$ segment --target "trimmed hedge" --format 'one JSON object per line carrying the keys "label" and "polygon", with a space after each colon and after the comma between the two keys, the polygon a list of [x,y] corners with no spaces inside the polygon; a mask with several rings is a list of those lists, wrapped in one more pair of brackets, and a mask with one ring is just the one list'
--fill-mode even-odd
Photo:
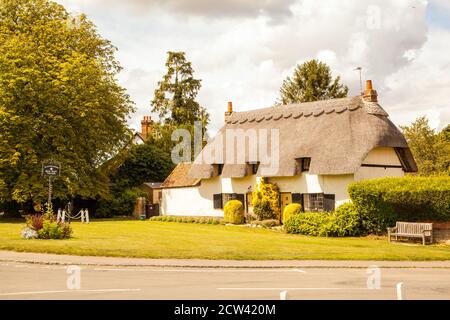
{"label": "trimmed hedge", "polygon": [[353,236],[360,236],[364,233],[361,227],[361,218],[354,206],[350,203],[339,206],[336,212],[309,212],[293,215],[285,222],[285,229],[287,233],[308,235],[315,236],[338,237]]}
{"label": "trimmed hedge", "polygon": [[237,200],[230,200],[225,204],[224,211],[224,221],[228,223],[235,224],[243,224],[245,221],[244,211],[244,207],[241,201]]}
{"label": "trimmed hedge", "polygon": [[206,224],[211,224],[215,225],[224,224],[224,222],[222,218],[214,217],[207,217],[179,216],[154,216],[149,219],[150,221],[171,222],[185,223]]}
{"label": "trimmed hedge", "polygon": [[363,227],[367,232],[376,233],[385,233],[387,227],[394,226],[396,221],[450,221],[450,177],[405,177],[403,178],[385,178],[370,180],[366,180],[349,185],[348,192],[352,201],[355,205],[356,209],[362,216]]}
{"label": "trimmed hedge", "polygon": [[295,203],[287,205],[283,211],[283,222],[286,222],[292,215],[301,214],[302,212],[302,207],[301,205],[297,203]]}

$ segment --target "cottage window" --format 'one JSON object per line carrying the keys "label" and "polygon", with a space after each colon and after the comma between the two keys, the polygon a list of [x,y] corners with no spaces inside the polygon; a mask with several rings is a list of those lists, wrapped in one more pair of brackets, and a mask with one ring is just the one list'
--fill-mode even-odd
{"label": "cottage window", "polygon": [[258,162],[251,162],[247,163],[247,176],[254,175],[256,175],[257,174],[260,163]]}
{"label": "cottage window", "polygon": [[222,194],[222,209],[226,204],[226,203],[232,200],[239,200],[244,206],[245,202],[245,196],[244,194],[230,193],[225,193],[227,194]]}
{"label": "cottage window", "polygon": [[313,194],[304,194],[304,210],[307,212],[321,212],[325,211],[324,208],[324,194],[320,193],[315,193]]}
{"label": "cottage window", "polygon": [[304,211],[309,212],[331,212],[335,210],[335,195],[333,194],[314,193],[314,194],[303,194]]}
{"label": "cottage window", "polygon": [[300,158],[296,159],[296,171],[299,173],[304,172],[308,172],[310,168],[311,158]]}
{"label": "cottage window", "polygon": [[302,161],[302,172],[306,172],[309,171],[310,168],[311,158],[303,158]]}
{"label": "cottage window", "polygon": [[223,195],[221,194],[214,194],[213,197],[213,201],[214,209],[223,209]]}
{"label": "cottage window", "polygon": [[214,164],[213,167],[214,173],[214,177],[222,175],[224,165],[222,164]]}

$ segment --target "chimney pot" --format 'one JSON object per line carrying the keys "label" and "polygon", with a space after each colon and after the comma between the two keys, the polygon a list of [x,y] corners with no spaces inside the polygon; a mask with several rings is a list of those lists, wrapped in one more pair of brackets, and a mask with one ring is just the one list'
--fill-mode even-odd
{"label": "chimney pot", "polygon": [[228,113],[232,113],[233,111],[233,106],[232,102],[228,102]]}
{"label": "chimney pot", "polygon": [[367,80],[366,83],[366,89],[363,96],[364,101],[369,102],[378,102],[378,98],[377,100],[378,95],[376,90],[373,90],[372,80]]}
{"label": "chimney pot", "polygon": [[152,132],[153,128],[152,129],[153,121],[151,120],[151,116],[143,116],[143,120],[141,122],[141,133],[145,140],[146,139],[147,139],[151,132]]}
{"label": "chimney pot", "polygon": [[233,112],[233,107],[232,102],[228,102],[228,108],[226,113],[225,111],[225,123],[227,123]]}

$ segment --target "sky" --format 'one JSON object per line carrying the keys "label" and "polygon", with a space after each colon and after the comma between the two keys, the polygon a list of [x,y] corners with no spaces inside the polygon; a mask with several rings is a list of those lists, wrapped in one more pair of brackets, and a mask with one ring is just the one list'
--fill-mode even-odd
{"label": "sky", "polygon": [[218,1],[194,0],[56,0],[74,14],[84,13],[95,23],[100,34],[111,41],[118,48],[117,57],[123,67],[119,80],[136,104],[137,112],[130,117],[130,127],[140,130],[140,120],[145,115],[152,115],[150,102],[157,84],[164,74],[167,51],[184,51],[194,67],[196,78],[202,79],[202,87],[197,98],[198,102],[208,110],[211,116],[210,132],[214,133],[222,126],[228,101],[233,101],[234,111],[243,111],[272,106],[279,96],[279,89],[284,79],[291,74],[296,65],[316,57],[331,67],[334,76],[339,76],[350,89],[349,95],[358,95],[360,91],[359,73],[353,69],[361,66],[363,80],[371,79],[378,94],[380,103],[397,126],[409,124],[420,116],[427,116],[432,127],[439,130],[450,123],[450,0],[225,0]]}

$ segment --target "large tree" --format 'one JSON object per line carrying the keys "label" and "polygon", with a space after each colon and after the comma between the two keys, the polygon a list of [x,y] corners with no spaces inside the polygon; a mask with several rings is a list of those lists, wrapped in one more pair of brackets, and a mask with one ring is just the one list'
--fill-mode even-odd
{"label": "large tree", "polygon": [[295,103],[309,102],[313,101],[330,99],[335,98],[342,98],[347,96],[348,92],[348,87],[344,85],[340,84],[340,78],[339,76],[333,79],[329,66],[324,63],[314,59],[315,60],[308,61],[296,67],[292,76],[288,77],[284,81],[280,90],[280,97],[278,103],[283,105]]}
{"label": "large tree", "polygon": [[154,93],[154,97],[151,103],[153,108],[152,111],[158,113],[161,119],[164,119],[166,123],[170,123],[174,125],[191,125],[196,121],[203,121],[205,128],[209,120],[209,115],[205,109],[195,100],[198,93],[201,87],[201,80],[194,78],[194,72],[191,62],[187,61],[184,52],[168,52],[168,57],[166,62],[167,72],[163,77],[162,81],[159,81],[157,88]]}
{"label": "large tree", "polygon": [[133,109],[133,105],[124,89],[117,84],[116,77],[121,68],[114,56],[116,49],[110,42],[99,35],[94,25],[83,15],[74,18],[60,5],[48,0],[0,0],[0,201],[40,201],[46,199],[46,183],[41,177],[41,161],[52,158],[62,164],[61,176],[55,181],[54,195],[62,199],[73,196],[92,197],[108,193],[108,179],[97,167],[120,148],[130,139],[126,123],[129,114]]}
{"label": "large tree", "polygon": [[127,155],[124,162],[120,165],[115,173],[112,177],[112,181],[116,184],[115,192],[128,188],[138,187],[145,182],[163,182],[174,168],[174,164],[172,163],[170,153],[162,150],[157,146],[150,142],[139,145],[134,145],[127,151]]}
{"label": "large tree", "polygon": [[449,130],[449,126],[439,133],[430,127],[428,120],[425,116],[423,116],[414,121],[410,126],[405,126],[401,127],[418,166],[419,174],[424,175],[450,175],[450,140],[448,134]]}
{"label": "large tree", "polygon": [[[158,113],[161,123],[155,124],[153,128],[153,135],[149,138],[151,143],[156,145],[163,150],[170,153],[178,141],[172,141],[172,133],[179,128],[190,132],[192,139],[194,136],[194,126],[195,122],[199,122],[202,130],[202,135],[207,136],[207,127],[209,120],[209,114],[206,109],[199,104],[196,100],[197,95],[201,87],[201,80],[194,78],[194,72],[191,62],[187,61],[184,52],[168,52],[168,57],[166,61],[167,72],[163,77],[162,81],[158,82],[158,86],[154,93],[154,97],[151,103],[152,107],[152,112]],[[194,146],[194,140],[193,138],[191,147],[194,152],[192,159],[196,156],[195,152],[200,150]],[[201,145],[205,145],[205,139]]]}

